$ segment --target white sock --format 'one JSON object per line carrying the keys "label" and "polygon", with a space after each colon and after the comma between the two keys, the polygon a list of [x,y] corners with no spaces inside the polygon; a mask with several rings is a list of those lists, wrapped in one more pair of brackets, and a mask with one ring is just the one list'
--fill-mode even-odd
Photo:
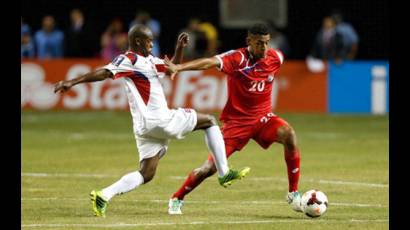
{"label": "white sock", "polygon": [[206,129],[205,130],[205,140],[208,147],[213,156],[215,165],[217,169],[218,174],[220,177],[226,174],[229,170],[227,163],[226,153],[225,149],[225,145],[222,134],[220,130],[219,126],[212,126]]}
{"label": "white sock", "polygon": [[140,172],[138,171],[134,171],[136,172],[132,172],[125,175],[119,180],[113,184],[108,187],[103,189],[102,191],[102,195],[103,195],[105,199],[110,200],[113,196],[122,194],[130,191],[134,189],[140,185],[144,183],[144,179]]}

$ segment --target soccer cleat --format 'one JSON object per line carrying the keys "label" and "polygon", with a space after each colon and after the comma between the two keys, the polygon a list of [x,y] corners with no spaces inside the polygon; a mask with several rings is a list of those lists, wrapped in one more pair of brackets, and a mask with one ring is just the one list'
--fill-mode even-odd
{"label": "soccer cleat", "polygon": [[100,217],[100,216],[105,217],[105,214],[108,203],[108,201],[103,198],[102,193],[101,191],[97,191],[93,190],[90,194],[92,204],[93,212],[94,210],[94,215]]}
{"label": "soccer cleat", "polygon": [[249,167],[246,167],[240,170],[240,171],[229,169],[228,173],[221,177],[218,177],[218,180],[221,186],[226,187],[230,185],[231,185],[234,180],[242,179],[244,177],[249,173],[250,169]]}
{"label": "soccer cleat", "polygon": [[177,199],[176,197],[169,200],[169,206],[168,213],[171,215],[175,215],[182,214],[181,208],[183,205],[184,202],[185,201]]}
{"label": "soccer cleat", "polygon": [[293,191],[295,192],[288,192],[288,193],[286,197],[288,203],[294,211],[301,212],[302,212],[301,203],[301,196],[299,192],[297,191]]}

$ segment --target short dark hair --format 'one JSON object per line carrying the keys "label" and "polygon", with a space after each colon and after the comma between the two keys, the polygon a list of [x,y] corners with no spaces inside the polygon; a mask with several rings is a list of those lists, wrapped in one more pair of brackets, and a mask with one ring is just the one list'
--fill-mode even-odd
{"label": "short dark hair", "polygon": [[143,25],[137,24],[136,24],[129,29],[128,33],[128,37],[129,43],[130,45],[134,45],[136,38],[142,38],[146,37],[146,33],[149,28]]}
{"label": "short dark hair", "polygon": [[269,29],[267,25],[262,23],[259,23],[255,24],[248,29],[248,34],[257,35],[268,35],[269,33]]}

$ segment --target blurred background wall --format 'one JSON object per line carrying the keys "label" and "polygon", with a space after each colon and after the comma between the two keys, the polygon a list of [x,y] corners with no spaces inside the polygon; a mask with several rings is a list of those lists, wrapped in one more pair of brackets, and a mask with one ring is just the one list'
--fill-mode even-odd
{"label": "blurred background wall", "polygon": [[[383,114],[388,112],[389,76],[389,22],[387,1],[378,0],[340,1],[313,0],[309,1],[283,0],[264,1],[260,0],[156,1],[120,0],[94,0],[84,1],[42,0],[34,1],[22,0],[22,65],[22,109],[127,109],[127,103],[121,88],[116,89],[118,83],[98,83],[81,86],[64,96],[52,94],[52,84],[59,80],[75,77],[109,62],[117,55],[127,49],[126,33],[129,27],[135,23],[146,23],[157,33],[155,55],[162,57],[166,54],[172,55],[178,33],[185,30],[191,32],[193,45],[185,55],[187,60],[212,55],[245,46],[246,28],[254,22],[265,22],[271,27],[272,46],[285,52],[286,61],[276,79],[276,83],[272,95],[275,110],[279,112],[364,113]],[[224,100],[216,99],[211,95],[225,95],[224,76],[216,71],[208,71],[182,75],[175,83],[164,79],[164,87],[171,107],[191,106],[200,110],[220,111],[224,104]],[[198,89],[202,89],[204,93],[191,92],[179,81],[191,83]],[[346,27],[337,27],[342,22],[346,23],[355,31],[343,37]],[[325,39],[328,34],[333,39],[328,52]],[[354,47],[350,53],[342,48],[346,43]],[[111,102],[101,102],[103,97],[112,98]]]}

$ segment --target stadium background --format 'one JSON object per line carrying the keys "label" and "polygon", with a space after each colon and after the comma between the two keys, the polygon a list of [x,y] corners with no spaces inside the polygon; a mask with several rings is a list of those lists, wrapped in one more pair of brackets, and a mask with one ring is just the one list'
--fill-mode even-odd
{"label": "stadium background", "polygon": [[[219,5],[219,0],[197,1],[185,1],[181,0],[167,1],[150,0],[152,1],[124,0],[119,1],[111,0],[100,1],[96,0],[82,1],[77,0],[67,1],[60,0],[54,1],[45,0],[29,1],[22,0],[22,15],[35,31],[40,28],[42,17],[47,14],[53,14],[59,23],[60,28],[68,27],[69,23],[69,10],[75,8],[83,9],[88,20],[92,20],[97,34],[101,34],[110,20],[116,17],[120,17],[126,22],[130,22],[138,9],[145,9],[162,24],[162,35],[160,39],[160,44],[164,49],[164,53],[172,53],[175,42],[175,36],[181,28],[185,27],[188,19],[192,17],[200,17],[212,23],[217,27],[222,44],[221,51],[235,49],[244,45],[242,37],[246,35],[246,29],[225,29],[220,26]],[[282,29],[287,36],[292,48],[292,58],[299,59],[304,59],[312,45],[315,34],[320,27],[323,17],[334,9],[341,9],[347,21],[354,25],[360,37],[360,48],[357,59],[388,59],[389,55],[388,51],[389,33],[388,1],[382,0],[370,0],[350,1],[336,0],[332,1],[316,0],[309,1],[287,0],[288,27]]]}
{"label": "stadium background", "polygon": [[[291,52],[277,78],[277,84],[272,95],[275,112],[337,112],[385,114],[388,110],[389,79],[388,48],[388,24],[387,5],[384,1],[306,1],[284,1],[287,6],[287,25],[278,28],[286,35],[291,48]],[[245,46],[246,28],[229,28],[222,26],[218,1],[106,1],[23,1],[22,15],[34,32],[41,27],[42,16],[49,14],[55,16],[58,28],[64,30],[69,27],[69,10],[76,8],[83,10],[87,21],[91,21],[93,31],[98,37],[113,18],[120,18],[126,26],[134,18],[137,10],[145,10],[161,23],[161,34],[159,41],[162,56],[166,54],[172,55],[177,34],[186,25],[189,18],[198,17],[213,24],[218,29],[220,44],[218,53]],[[128,109],[124,92],[116,91],[109,102],[98,102],[96,97],[88,96],[94,94],[91,84],[87,86],[86,92],[78,92],[74,90],[65,96],[55,95],[51,92],[53,82],[84,73],[107,63],[96,58],[88,60],[78,60],[66,58],[62,61],[55,59],[41,61],[22,59],[22,108],[38,109],[43,110],[60,108],[69,109]],[[329,14],[336,9],[343,13],[345,21],[352,23],[360,38],[358,54],[354,61],[346,61],[339,65],[329,62],[325,71],[313,73],[307,69],[305,59],[311,49],[315,35],[321,25],[323,17]],[[184,84],[177,83],[185,78],[181,77],[174,82],[165,79],[164,87],[170,107],[193,107],[198,110],[218,112],[223,107],[225,100],[224,76],[216,71],[205,71],[197,76],[189,75],[187,82],[191,82],[197,90],[188,90]],[[103,97],[113,87],[108,83],[104,83],[98,88],[97,97]],[[200,90],[209,92],[202,94],[195,92]],[[182,90],[186,95],[178,95]],[[72,104],[66,100],[77,101]],[[205,76],[208,80],[199,80]]]}

